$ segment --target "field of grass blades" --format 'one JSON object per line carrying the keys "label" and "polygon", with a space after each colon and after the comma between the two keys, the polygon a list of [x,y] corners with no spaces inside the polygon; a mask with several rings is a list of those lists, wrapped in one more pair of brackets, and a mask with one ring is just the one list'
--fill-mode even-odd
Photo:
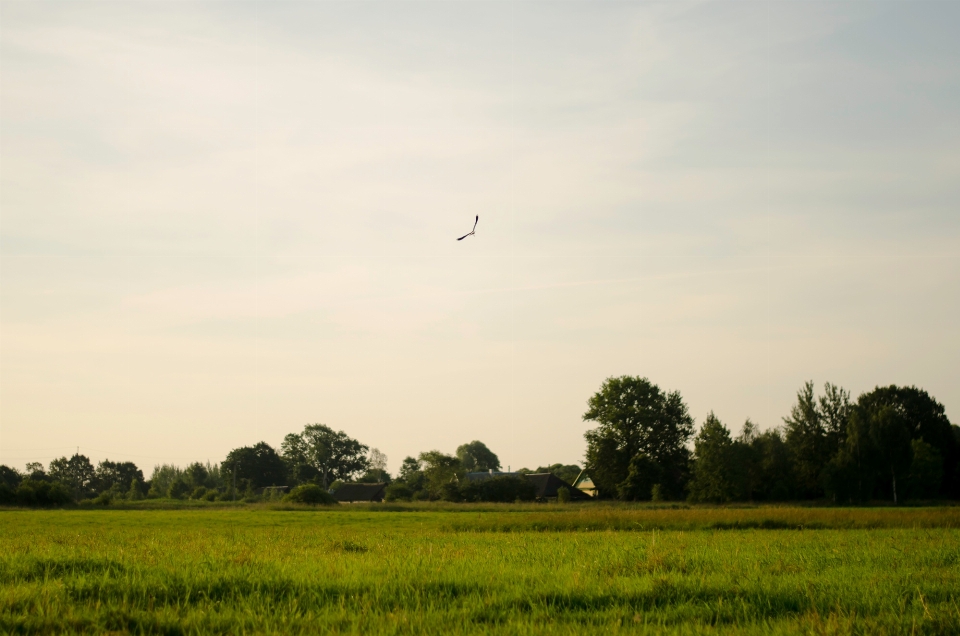
{"label": "field of grass blades", "polygon": [[[954,509],[640,509],[611,507],[531,510],[506,507],[387,510],[345,506],[337,510],[220,509],[205,510],[0,511],[0,633],[147,633],[151,634],[250,633],[473,634],[676,633],[960,634],[960,534]],[[779,527],[759,523],[764,519],[816,521],[821,527],[808,523]]]}

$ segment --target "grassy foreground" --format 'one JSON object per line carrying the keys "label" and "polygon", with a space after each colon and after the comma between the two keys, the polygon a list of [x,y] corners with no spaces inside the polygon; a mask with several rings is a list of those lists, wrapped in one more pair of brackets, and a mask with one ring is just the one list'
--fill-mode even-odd
{"label": "grassy foreground", "polygon": [[0,511],[0,633],[365,633],[455,634],[460,633],[555,634],[613,632],[650,633],[771,633],[960,634],[960,508],[893,509],[731,508],[664,509],[600,507],[537,507],[377,508],[344,506],[334,510],[285,510],[280,508],[151,510]]}

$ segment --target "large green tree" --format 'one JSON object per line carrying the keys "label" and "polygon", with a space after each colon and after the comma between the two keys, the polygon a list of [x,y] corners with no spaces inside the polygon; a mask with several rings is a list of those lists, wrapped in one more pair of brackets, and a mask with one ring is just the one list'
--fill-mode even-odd
{"label": "large green tree", "polygon": [[857,401],[857,408],[874,416],[885,407],[889,406],[899,413],[910,434],[910,438],[923,440],[939,453],[943,462],[942,478],[939,494],[943,496],[960,497],[960,475],[958,470],[960,461],[960,449],[950,421],[946,415],[944,406],[925,391],[914,386],[904,387],[892,385],[884,387],[878,387],[871,391],[860,396]]}
{"label": "large green tree", "polygon": [[457,477],[464,471],[459,458],[445,454],[437,450],[420,453],[418,458],[421,466],[424,479],[424,485],[431,499],[438,499],[449,498],[451,493],[457,493]]}
{"label": "large green tree", "polygon": [[334,480],[349,481],[369,469],[369,461],[367,454],[369,447],[350,437],[344,431],[336,431],[323,424],[306,425],[301,434],[289,434],[285,437],[281,447],[284,458],[291,467],[295,477],[300,480],[309,475],[315,475],[326,489]]}
{"label": "large green tree", "polygon": [[723,503],[741,497],[743,477],[736,444],[731,437],[730,432],[714,414],[710,411],[694,441],[695,448],[692,477],[689,483],[689,496],[692,501]]}
{"label": "large green tree", "polygon": [[[226,484],[232,486],[235,476],[238,489],[255,488],[261,488],[269,486],[287,485],[287,467],[280,455],[267,442],[261,442],[253,446],[243,447],[232,450],[221,464],[221,472]],[[194,469],[193,479],[206,478],[198,470]],[[203,483],[203,481],[190,483],[195,486]]]}
{"label": "large green tree", "polygon": [[460,446],[456,449],[456,455],[460,461],[463,469],[469,472],[477,471],[500,470],[501,466],[498,456],[494,453],[481,441],[476,440]]}
{"label": "large green tree", "polygon": [[587,443],[586,466],[599,490],[601,496],[619,496],[619,487],[629,476],[631,459],[641,453],[657,465],[661,479],[661,488],[668,496],[679,497],[683,492],[689,468],[689,452],[685,446],[693,431],[693,420],[678,391],[666,393],[646,378],[626,376],[608,378],[597,393],[590,398],[583,420],[596,422],[598,427],[584,433]]}
{"label": "large green tree", "polygon": [[70,458],[62,457],[51,461],[48,472],[50,478],[63,484],[72,490],[75,497],[79,498],[91,495],[95,484],[96,470],[87,456],[76,454]]}
{"label": "large green tree", "polygon": [[802,498],[817,498],[824,496],[824,485],[829,473],[828,465],[844,445],[851,411],[849,392],[828,382],[824,387],[824,394],[816,399],[813,381],[804,384],[797,394],[797,403],[792,407],[790,415],[784,419],[784,437],[791,457],[792,469],[797,495]]}
{"label": "large green tree", "polygon": [[113,489],[119,492],[126,493],[130,491],[131,485],[135,480],[140,484],[145,480],[141,470],[133,462],[113,462],[109,460],[104,460],[99,463],[96,469],[94,482],[96,491],[101,492]]}

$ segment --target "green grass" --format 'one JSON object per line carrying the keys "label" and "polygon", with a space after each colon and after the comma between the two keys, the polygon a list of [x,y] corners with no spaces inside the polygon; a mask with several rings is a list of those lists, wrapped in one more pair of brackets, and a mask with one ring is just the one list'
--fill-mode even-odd
{"label": "green grass", "polygon": [[646,633],[769,633],[960,634],[960,509],[704,508],[413,505],[312,510],[265,506],[231,508],[28,511],[0,511],[0,633],[272,633],[455,634],[461,633],[552,634],[617,632]]}

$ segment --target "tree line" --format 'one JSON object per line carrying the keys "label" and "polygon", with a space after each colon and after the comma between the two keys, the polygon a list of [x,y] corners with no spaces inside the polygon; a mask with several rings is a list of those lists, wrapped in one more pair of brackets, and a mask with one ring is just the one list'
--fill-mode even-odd
{"label": "tree line", "polygon": [[[184,468],[166,464],[156,466],[149,481],[134,463],[105,460],[95,466],[84,454],[54,459],[46,470],[41,463],[30,463],[23,472],[7,466],[0,466],[0,505],[47,506],[79,502],[106,505],[116,500],[165,499],[220,501],[256,501],[280,495],[282,487],[294,488],[293,501],[324,504],[328,499],[323,496],[345,482],[387,483],[387,500],[394,501],[428,500],[483,501],[509,501],[533,499],[531,486],[517,475],[496,478],[492,484],[457,484],[458,478],[471,471],[500,471],[500,460],[483,442],[474,441],[461,445],[452,456],[433,449],[404,460],[399,474],[395,479],[387,470],[387,458],[383,453],[323,424],[309,424],[301,432],[286,435],[278,450],[265,442],[233,449],[220,464],[195,462]],[[535,470],[521,469],[517,473],[552,472],[572,482],[580,470],[580,466],[555,464]]]}
{"label": "tree line", "polygon": [[[812,382],[805,383],[783,425],[763,432],[748,418],[737,436],[711,412],[698,429],[679,391],[665,392],[645,377],[609,377],[589,400],[583,420],[598,425],[586,433],[585,467],[600,497],[629,501],[686,500],[699,502],[826,500],[842,504],[883,500],[960,498],[960,428],[948,421],[943,405],[918,387],[879,387],[851,401],[849,392],[828,382],[818,397]],[[300,488],[293,500],[318,502],[344,482],[386,483],[387,501],[522,501],[534,499],[533,489],[523,474],[551,472],[571,485],[582,469],[578,465],[557,463],[482,480],[463,479],[468,472],[502,471],[500,458],[478,439],[459,446],[452,455],[434,449],[405,458],[396,477],[388,473],[385,454],[323,424],[309,424],[299,433],[287,434],[277,450],[265,442],[232,450],[220,464],[194,462],[186,467],[157,465],[148,481],[133,462],[100,461],[96,466],[83,454],[54,459],[46,469],[39,463],[28,464],[24,472],[0,465],[0,505],[58,505],[82,501],[108,505],[113,500],[155,498],[254,501],[279,494],[280,488]]]}
{"label": "tree line", "polygon": [[797,400],[781,426],[761,432],[748,418],[737,436],[711,411],[695,434],[694,421],[679,392],[665,392],[646,378],[624,376],[607,379],[590,401],[583,419],[599,425],[586,433],[586,467],[602,497],[635,500],[685,499],[697,502],[827,500],[842,504],[884,500],[960,498],[960,427],[950,424],[943,406],[921,388],[896,386],[878,387],[852,401],[847,390],[827,382],[819,397],[811,381],[798,390]]}

